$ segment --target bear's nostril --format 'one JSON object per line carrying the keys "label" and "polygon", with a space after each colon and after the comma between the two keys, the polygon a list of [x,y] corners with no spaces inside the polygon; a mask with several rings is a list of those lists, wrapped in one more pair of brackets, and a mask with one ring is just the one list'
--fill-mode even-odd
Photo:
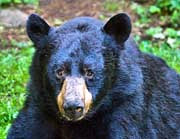
{"label": "bear's nostril", "polygon": [[83,112],[83,107],[78,107],[74,110],[77,112]]}
{"label": "bear's nostril", "polygon": [[80,106],[77,107],[71,106],[69,107],[65,107],[64,110],[65,112],[69,113],[82,112],[83,111],[83,107],[78,107]]}
{"label": "bear's nostril", "polygon": [[80,106],[76,106],[72,105],[74,106],[68,106],[64,107],[65,114],[69,117],[72,118],[77,118],[81,116],[83,112],[83,110],[84,108]]}

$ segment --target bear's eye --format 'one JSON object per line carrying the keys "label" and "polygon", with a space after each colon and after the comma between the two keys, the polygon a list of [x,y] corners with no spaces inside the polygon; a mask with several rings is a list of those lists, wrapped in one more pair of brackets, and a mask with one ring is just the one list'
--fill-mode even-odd
{"label": "bear's eye", "polygon": [[85,78],[86,77],[90,79],[92,79],[94,75],[93,71],[90,69],[84,69],[85,74]]}
{"label": "bear's eye", "polygon": [[56,72],[56,76],[58,79],[64,77],[65,75],[65,70],[63,69],[58,69]]}

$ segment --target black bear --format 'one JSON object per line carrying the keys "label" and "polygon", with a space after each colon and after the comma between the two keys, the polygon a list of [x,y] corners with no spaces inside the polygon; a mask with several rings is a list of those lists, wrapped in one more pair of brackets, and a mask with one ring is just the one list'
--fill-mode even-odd
{"label": "black bear", "polygon": [[34,43],[36,49],[30,70],[31,77],[28,86],[28,94],[23,108],[19,113],[8,133],[8,139],[180,139],[180,76],[175,71],[168,67],[165,61],[153,55],[142,53],[138,48],[130,35],[131,31],[131,22],[129,16],[123,12],[114,16],[104,24],[100,21],[89,17],[79,17],[71,20],[59,27],[50,27],[42,18],[35,14],[30,15],[27,22],[27,34]]}

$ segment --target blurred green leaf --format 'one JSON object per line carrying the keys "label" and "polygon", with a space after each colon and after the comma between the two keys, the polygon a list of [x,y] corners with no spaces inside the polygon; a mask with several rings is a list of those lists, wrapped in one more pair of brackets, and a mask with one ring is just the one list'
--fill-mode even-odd
{"label": "blurred green leaf", "polygon": [[162,43],[160,47],[158,47],[159,45],[155,43],[150,42],[152,41],[145,40],[144,41],[140,41],[139,45],[141,50],[145,52],[152,53],[155,55],[160,57],[164,59],[167,63],[167,64],[178,72],[180,73],[180,50],[178,49],[173,49],[169,47],[166,43]]}
{"label": "blurred green leaf", "polygon": [[37,5],[39,2],[39,0],[0,0],[0,5],[5,4],[3,5],[16,4],[33,4]]}
{"label": "blurred green leaf", "polygon": [[115,1],[110,0],[106,0],[104,4],[104,8],[108,11],[113,12],[117,11],[119,6],[118,7],[118,3]]}
{"label": "blurred green leaf", "polygon": [[163,39],[165,38],[165,35],[161,32],[164,30],[160,27],[152,27],[148,29],[145,31],[146,34],[154,38],[158,38]]}
{"label": "blurred green leaf", "polygon": [[22,3],[22,0],[13,0],[14,3],[18,4]]}
{"label": "blurred green leaf", "polygon": [[10,0],[0,0],[0,4],[7,4],[13,2]]}
{"label": "blurred green leaf", "polygon": [[159,10],[161,9],[156,6],[150,6],[150,10],[149,8],[150,13],[154,14],[155,13],[160,13],[161,10]]}
{"label": "blurred green leaf", "polygon": [[178,34],[176,30],[172,28],[166,28],[164,32],[165,35],[171,37],[178,37]]}

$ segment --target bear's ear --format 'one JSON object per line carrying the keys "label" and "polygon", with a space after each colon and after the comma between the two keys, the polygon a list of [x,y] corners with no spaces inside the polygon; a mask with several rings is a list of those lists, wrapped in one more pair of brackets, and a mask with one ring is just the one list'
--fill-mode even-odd
{"label": "bear's ear", "polygon": [[104,26],[103,28],[105,32],[106,33],[112,36],[116,39],[116,41],[120,43],[124,43],[128,38],[131,32],[131,22],[130,18],[127,14],[123,13],[119,13],[121,14],[118,14],[114,16],[111,18],[110,19]]}
{"label": "bear's ear", "polygon": [[26,27],[27,33],[29,37],[35,44],[35,45],[39,43],[38,42],[42,40],[45,36],[47,36],[50,29],[50,27],[41,17],[36,14],[31,14],[28,19],[27,22]]}

